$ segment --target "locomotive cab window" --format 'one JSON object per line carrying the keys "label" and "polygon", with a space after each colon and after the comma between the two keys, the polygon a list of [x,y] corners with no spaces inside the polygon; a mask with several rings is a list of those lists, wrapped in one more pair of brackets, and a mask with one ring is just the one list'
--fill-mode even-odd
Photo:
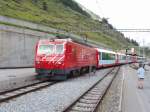
{"label": "locomotive cab window", "polygon": [[58,43],[56,46],[56,52],[54,53],[59,54],[63,54],[64,50],[64,45],[62,44],[59,45]]}
{"label": "locomotive cab window", "polygon": [[54,50],[54,45],[40,45],[38,49],[38,54],[53,54]]}

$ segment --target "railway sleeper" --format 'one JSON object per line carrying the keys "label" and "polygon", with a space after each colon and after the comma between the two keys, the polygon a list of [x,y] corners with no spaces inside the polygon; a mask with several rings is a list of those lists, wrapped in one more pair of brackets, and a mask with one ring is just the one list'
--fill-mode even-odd
{"label": "railway sleeper", "polygon": [[74,110],[69,110],[69,112],[78,112],[80,111]]}
{"label": "railway sleeper", "polygon": [[1,95],[0,97],[0,101],[2,101],[2,100],[7,98],[9,96]]}
{"label": "railway sleeper", "polygon": [[98,98],[102,95],[91,94],[87,94],[86,97],[91,97],[89,98],[93,97]]}
{"label": "railway sleeper", "polygon": [[99,97],[92,97],[84,96],[83,99],[92,100],[98,100]]}
{"label": "railway sleeper", "polygon": [[[14,92],[10,92],[12,93],[8,93],[1,96],[4,96],[9,97],[17,95],[18,94]],[[19,92],[22,93],[24,92]]]}
{"label": "railway sleeper", "polygon": [[88,92],[89,96],[90,95],[100,96],[101,95],[100,91],[99,93],[95,92]]}
{"label": "railway sleeper", "polygon": [[78,102],[78,104],[77,102],[75,106],[79,107],[88,108],[86,107],[90,108],[94,108],[95,106],[95,104],[91,104],[87,103],[89,104],[83,103]]}
{"label": "railway sleeper", "polygon": [[83,107],[85,108],[78,107],[74,107],[71,109],[79,112],[90,112],[95,108]]}
{"label": "railway sleeper", "polygon": [[99,98],[100,96],[101,95],[97,95],[85,94],[87,95],[83,96],[83,98]]}
{"label": "railway sleeper", "polygon": [[[25,92],[24,91],[17,90],[12,93],[20,94]],[[34,88],[28,88],[28,90],[32,90]]]}
{"label": "railway sleeper", "polygon": [[68,112],[80,112],[76,110],[75,110],[71,110]]}
{"label": "railway sleeper", "polygon": [[101,90],[102,89],[92,89],[91,91],[99,93]]}
{"label": "railway sleeper", "polygon": [[85,100],[83,99],[79,101],[80,103],[91,104],[96,104],[98,102],[94,100]]}

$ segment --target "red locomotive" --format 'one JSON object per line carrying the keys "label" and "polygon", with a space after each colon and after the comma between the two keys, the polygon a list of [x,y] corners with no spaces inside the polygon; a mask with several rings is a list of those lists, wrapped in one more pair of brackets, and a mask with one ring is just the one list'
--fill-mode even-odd
{"label": "red locomotive", "polygon": [[90,47],[74,42],[69,39],[56,39],[52,40],[41,40],[37,43],[36,47],[35,64],[36,73],[48,76],[50,76],[51,79],[58,79],[62,80],[67,79],[68,76],[72,75],[76,75],[90,70],[92,71],[96,69],[97,64],[96,53],[96,49]]}

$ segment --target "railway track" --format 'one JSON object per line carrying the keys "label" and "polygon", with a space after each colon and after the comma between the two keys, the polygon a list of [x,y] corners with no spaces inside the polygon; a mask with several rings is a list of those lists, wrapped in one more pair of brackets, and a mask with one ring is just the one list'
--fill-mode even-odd
{"label": "railway track", "polygon": [[25,94],[36,91],[49,86],[52,85],[56,84],[57,82],[42,81],[42,82],[35,83],[30,85],[25,86],[11,90],[10,90],[3,92],[0,93],[0,103],[4,102],[8,100],[12,99]]}
{"label": "railway track", "polygon": [[63,112],[96,112],[97,108],[101,102],[103,98],[107,92],[107,91],[111,85],[111,84],[116,76],[120,68],[121,67],[118,67],[113,69],[109,72],[102,78],[98,81],[90,88],[83,94],[77,99],[75,101],[74,100],[72,104],[65,108]]}

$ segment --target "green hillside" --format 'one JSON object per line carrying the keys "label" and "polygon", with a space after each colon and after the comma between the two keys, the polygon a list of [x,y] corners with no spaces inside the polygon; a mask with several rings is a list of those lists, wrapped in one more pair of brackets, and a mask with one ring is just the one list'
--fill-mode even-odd
{"label": "green hillside", "polygon": [[[69,32],[72,31],[76,34],[83,35],[81,36],[86,35],[88,39],[89,38],[98,42],[106,44],[111,47],[115,49],[120,48],[124,48],[127,46],[132,46],[133,44],[136,45],[136,42],[130,40],[125,38],[122,34],[114,30],[112,26],[104,19],[101,22],[97,20],[93,20],[88,13],[87,13],[80,8],[74,1],[70,0],[0,0],[0,15],[3,15],[19,19],[30,21],[32,22],[41,24],[55,28],[64,30]],[[94,31],[101,31],[99,32],[91,32],[91,30]]]}

